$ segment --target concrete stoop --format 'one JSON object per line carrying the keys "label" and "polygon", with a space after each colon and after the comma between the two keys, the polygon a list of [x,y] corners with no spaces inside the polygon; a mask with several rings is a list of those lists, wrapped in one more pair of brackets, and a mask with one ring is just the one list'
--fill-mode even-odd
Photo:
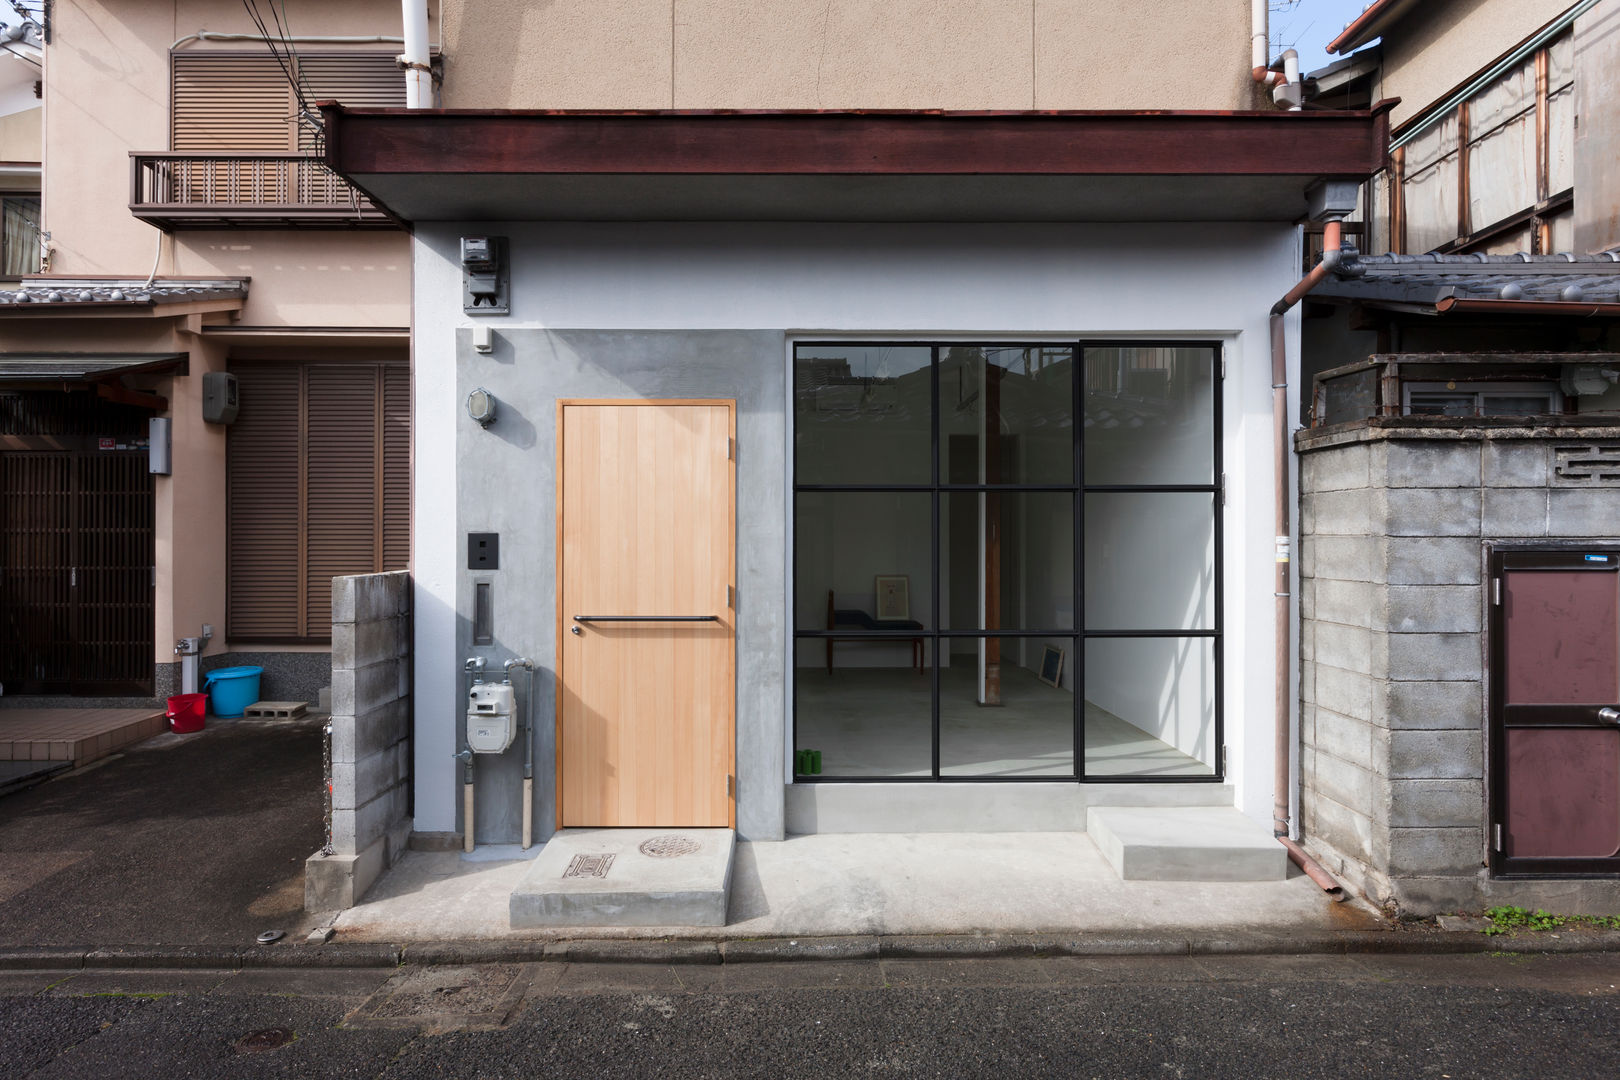
{"label": "concrete stoop", "polygon": [[727,918],[735,836],[732,829],[597,828],[560,830],[548,842],[510,896],[509,922],[513,930],[567,927],[725,926]]}
{"label": "concrete stoop", "polygon": [[1231,807],[1094,807],[1089,810],[1087,832],[1121,880],[1231,882],[1284,880],[1287,875],[1287,851],[1268,831]]}

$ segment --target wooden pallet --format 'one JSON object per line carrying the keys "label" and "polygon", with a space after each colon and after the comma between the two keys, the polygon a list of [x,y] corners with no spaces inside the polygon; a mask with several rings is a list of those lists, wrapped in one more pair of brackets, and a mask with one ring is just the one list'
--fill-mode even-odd
{"label": "wooden pallet", "polygon": [[293,719],[303,716],[308,706],[305,702],[261,701],[248,706],[245,711],[245,716],[249,718]]}

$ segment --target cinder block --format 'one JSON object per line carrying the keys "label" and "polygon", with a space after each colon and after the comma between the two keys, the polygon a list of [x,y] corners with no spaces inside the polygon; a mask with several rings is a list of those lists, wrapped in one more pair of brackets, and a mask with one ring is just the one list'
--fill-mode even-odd
{"label": "cinder block", "polygon": [[1549,493],[1545,488],[1516,488],[1503,490],[1488,490],[1484,492],[1481,526],[1482,534],[1487,537],[1537,537],[1547,535],[1548,523]]}
{"label": "cinder block", "polygon": [[334,668],[332,672],[332,709],[334,715],[355,715],[367,712],[400,697],[401,669],[407,666],[397,660],[388,660],[358,668]]}
{"label": "cinder block", "polygon": [[1385,635],[1361,627],[1332,622],[1314,621],[1308,624],[1313,632],[1313,659],[1319,663],[1368,675],[1383,675],[1387,661]]}
{"label": "cinder block", "polygon": [[1301,538],[1301,572],[1303,576],[1344,581],[1381,582],[1384,578],[1384,546],[1382,537],[1370,536],[1337,536],[1314,535]]}
{"label": "cinder block", "polygon": [[1482,678],[1484,667],[1480,636],[1476,634],[1405,634],[1399,636],[1399,641],[1391,645],[1388,670],[1389,678],[1396,681],[1463,681]]}
{"label": "cinder block", "polygon": [[1317,622],[1313,619],[1301,619],[1298,634],[1298,647],[1301,660],[1310,660],[1315,658],[1315,641]]}
{"label": "cinder block", "polygon": [[1318,578],[1315,582],[1315,604],[1313,617],[1320,623],[1335,623],[1364,628],[1381,628],[1386,625],[1385,590],[1381,586],[1365,582],[1343,581]]}
{"label": "cinder block", "polygon": [[1482,450],[1482,484],[1486,489],[1516,487],[1545,487],[1549,481],[1548,446],[1542,441],[1509,441],[1485,440]]}
{"label": "cinder block", "polygon": [[1373,720],[1373,680],[1366,675],[1319,664],[1316,667],[1316,703],[1319,708],[1364,721]]}
{"label": "cinder block", "polygon": [[333,847],[340,852],[356,852],[370,846],[381,838],[385,832],[405,816],[406,799],[403,787],[396,787],[352,811],[333,812]]}
{"label": "cinder block", "polygon": [[1387,540],[1387,581],[1392,585],[1477,585],[1481,579],[1481,541],[1471,538],[1431,538],[1398,537]]}
{"label": "cinder block", "polygon": [[[1338,714],[1328,708],[1317,708],[1315,723],[1316,736],[1315,747],[1323,761],[1322,769],[1332,768],[1325,763],[1331,758],[1364,770],[1372,769],[1372,726],[1369,722]],[[1349,800],[1340,798],[1351,805],[1362,805]]]}
{"label": "cinder block", "polygon": [[1548,523],[1548,535],[1556,537],[1606,537],[1615,535],[1620,517],[1620,488],[1587,488],[1583,489],[1554,489],[1549,492]]}
{"label": "cinder block", "polygon": [[1392,730],[1477,729],[1483,724],[1484,708],[1481,681],[1414,681],[1383,684],[1385,724]]}
{"label": "cinder block", "polygon": [[1389,488],[1478,488],[1481,476],[1481,460],[1479,444],[1474,442],[1446,442],[1423,440],[1410,442],[1388,441],[1383,443],[1383,481]]}
{"label": "cinder block", "polygon": [[1426,730],[1422,731],[1390,731],[1389,736],[1388,778],[1393,779],[1480,779],[1482,775],[1482,738],[1479,731],[1453,731]]}
{"label": "cinder block", "polygon": [[1383,491],[1385,530],[1390,536],[1478,536],[1480,532],[1481,498],[1478,488],[1402,488]]}
{"label": "cinder block", "polygon": [[1376,777],[1371,771],[1327,753],[1317,752],[1315,782],[1321,795],[1348,806],[1369,808],[1373,800]]}
{"label": "cinder block", "polygon": [[1313,492],[1366,488],[1369,484],[1369,444],[1357,443],[1314,451],[1302,456],[1300,470],[1300,484],[1302,491]]}
{"label": "cinder block", "polygon": [[359,668],[400,658],[406,620],[399,615],[385,619],[354,623],[335,623],[332,632],[332,663],[334,667]]}
{"label": "cinder block", "polygon": [[1454,780],[1394,780],[1388,782],[1388,823],[1397,828],[1421,827],[1443,828],[1450,827],[1477,827],[1485,818],[1485,812],[1482,781],[1475,779]]}
{"label": "cinder block", "polygon": [[1300,670],[1300,689],[1302,701],[1314,704],[1316,700],[1316,674],[1314,661],[1301,661]]}
{"label": "cinder block", "polygon": [[1310,801],[1312,832],[1348,855],[1364,860],[1371,860],[1374,845],[1373,824],[1368,815],[1322,795],[1318,795]]}
{"label": "cinder block", "polygon": [[1399,586],[1388,590],[1388,624],[1390,631],[1398,633],[1478,633],[1482,625],[1483,590],[1476,586]]}
{"label": "cinder block", "polygon": [[355,809],[401,783],[397,745],[367,755],[356,762],[333,761],[333,809]]}
{"label": "cinder block", "polygon": [[1373,531],[1371,525],[1371,496],[1367,489],[1325,491],[1310,496],[1304,501],[1310,506],[1311,520],[1311,532],[1316,535],[1335,535],[1364,536]]}
{"label": "cinder block", "polygon": [[394,700],[358,717],[336,714],[331,717],[332,735],[332,753],[334,762],[353,763],[398,743],[407,736],[410,716],[409,701]]}
{"label": "cinder block", "polygon": [[354,906],[384,869],[385,856],[384,845],[379,842],[356,854],[325,855],[318,852],[306,860],[305,910],[315,912],[345,910]]}
{"label": "cinder block", "polygon": [[1468,875],[1476,872],[1483,862],[1483,837],[1482,826],[1471,828],[1396,828],[1389,831],[1390,850],[1386,868],[1391,877]]}
{"label": "cinder block", "polygon": [[334,577],[332,588],[332,616],[334,624],[363,622],[393,617],[408,611],[410,578],[408,570],[385,573]]}

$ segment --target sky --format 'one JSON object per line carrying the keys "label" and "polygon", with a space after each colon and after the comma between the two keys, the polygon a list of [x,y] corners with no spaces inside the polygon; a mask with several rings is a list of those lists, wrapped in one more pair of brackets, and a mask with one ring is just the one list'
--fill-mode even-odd
{"label": "sky", "polygon": [[1369,6],[1371,0],[1272,0],[1271,24],[1272,52],[1274,58],[1283,48],[1292,47],[1299,52],[1302,71],[1310,72],[1342,58],[1326,53],[1324,47]]}

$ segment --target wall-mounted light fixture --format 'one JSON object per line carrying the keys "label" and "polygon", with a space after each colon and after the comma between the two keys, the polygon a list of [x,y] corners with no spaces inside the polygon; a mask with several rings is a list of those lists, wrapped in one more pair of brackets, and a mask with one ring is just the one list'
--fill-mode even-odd
{"label": "wall-mounted light fixture", "polygon": [[466,400],[467,414],[482,427],[487,428],[496,419],[497,402],[493,394],[486,389],[479,387],[470,392]]}

